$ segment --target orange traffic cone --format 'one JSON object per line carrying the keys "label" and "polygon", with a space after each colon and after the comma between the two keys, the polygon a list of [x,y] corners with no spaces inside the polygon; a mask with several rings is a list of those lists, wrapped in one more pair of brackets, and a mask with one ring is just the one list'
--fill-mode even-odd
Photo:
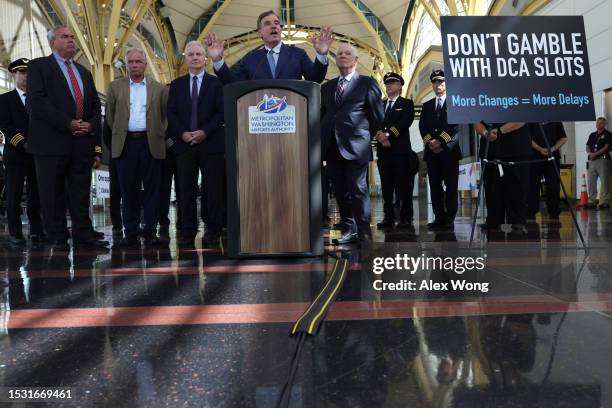
{"label": "orange traffic cone", "polygon": [[588,201],[589,203],[588,197],[585,174],[583,173],[582,177],[582,181],[580,197],[579,204],[576,206],[580,208],[586,208],[588,205]]}

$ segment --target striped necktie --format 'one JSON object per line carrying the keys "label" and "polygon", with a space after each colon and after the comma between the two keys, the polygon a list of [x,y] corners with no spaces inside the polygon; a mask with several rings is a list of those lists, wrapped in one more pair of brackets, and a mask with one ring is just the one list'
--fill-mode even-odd
{"label": "striped necktie", "polygon": [[335,101],[338,106],[342,103],[343,96],[344,92],[345,80],[344,78],[340,78],[339,80],[337,89],[335,97]]}

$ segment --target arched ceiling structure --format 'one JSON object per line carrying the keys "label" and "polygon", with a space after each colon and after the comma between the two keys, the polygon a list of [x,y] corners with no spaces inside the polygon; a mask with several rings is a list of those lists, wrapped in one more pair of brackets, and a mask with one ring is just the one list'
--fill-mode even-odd
{"label": "arched ceiling structure", "polygon": [[[153,75],[162,82],[168,82],[185,71],[182,53],[185,44],[191,40],[202,40],[208,32],[213,31],[222,39],[226,40],[226,61],[231,65],[240,60],[246,53],[263,45],[256,32],[256,18],[262,11],[273,10],[282,18],[284,41],[302,48],[314,59],[314,50],[309,41],[322,26],[332,26],[339,40],[353,43],[359,51],[359,71],[381,81],[384,73],[390,70],[401,72],[407,82],[405,93],[415,98],[427,91],[428,72],[442,63],[438,20],[441,15],[496,15],[505,7],[514,7],[517,14],[531,14],[551,0],[272,0],[34,0],[45,13],[51,26],[61,23],[77,28],[76,33],[82,51],[81,58],[90,63],[99,89],[104,89],[113,78],[124,73],[121,63],[127,45],[137,46],[146,50]],[[328,79],[338,75],[333,56],[339,41],[332,45]]]}

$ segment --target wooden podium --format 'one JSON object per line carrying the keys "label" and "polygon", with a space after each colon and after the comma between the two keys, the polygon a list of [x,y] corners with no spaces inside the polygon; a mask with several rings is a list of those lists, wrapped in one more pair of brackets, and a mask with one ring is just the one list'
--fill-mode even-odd
{"label": "wooden podium", "polygon": [[295,80],[240,81],[224,87],[227,167],[227,199],[228,245],[229,257],[254,257],[318,256],[323,254],[321,187],[320,100],[320,85],[312,82]]}

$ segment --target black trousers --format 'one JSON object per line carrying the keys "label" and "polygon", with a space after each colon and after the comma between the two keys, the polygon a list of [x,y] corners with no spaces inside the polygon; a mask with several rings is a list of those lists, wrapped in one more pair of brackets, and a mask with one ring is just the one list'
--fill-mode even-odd
{"label": "black trousers", "polygon": [[321,174],[322,196],[322,211],[323,221],[325,221],[329,215],[329,182],[327,166],[321,165]]}
{"label": "black trousers", "polygon": [[36,155],[34,158],[37,176],[39,195],[45,229],[51,241],[64,241],[70,236],[67,227],[66,213],[67,200],[72,223],[72,238],[76,241],[87,241],[92,239],[93,226],[89,216],[90,202],[91,175],[93,160],[93,148],[86,143],[82,148],[74,147],[72,152],[68,155],[56,156],[46,156]]}
{"label": "black trousers", "polygon": [[436,221],[443,222],[453,222],[457,213],[458,207],[458,188],[459,166],[459,161],[443,153],[438,155],[430,158],[427,162],[427,167],[432,206]]}
{"label": "black trousers", "polygon": [[34,162],[32,157],[24,154],[20,161],[13,161],[5,163],[6,179],[5,189],[7,220],[10,235],[18,237],[22,235],[21,212],[21,201],[24,185],[26,186],[27,202],[27,213],[29,222],[30,234],[43,234],[43,228],[42,219],[40,213],[40,204],[38,191],[36,183],[36,174]]}
{"label": "black trousers", "polygon": [[116,159],[111,158],[109,167],[110,179],[110,212],[111,222],[114,229],[122,229],[123,225],[121,211],[121,192],[117,169]]}
{"label": "black trousers", "polygon": [[[540,198],[540,183],[542,176],[544,176],[546,189],[546,199],[548,214],[552,217],[558,217],[560,213],[559,203],[560,199],[560,183],[559,172],[555,170],[553,163],[549,161],[545,162],[534,163],[530,165],[528,200],[528,208],[527,213],[530,217],[534,217],[539,210]],[[560,159],[555,157],[558,170],[560,167]],[[539,159],[544,158],[540,154]]]}
{"label": "black trousers", "polygon": [[[522,225],[526,224],[527,205],[527,194],[529,171],[529,165],[502,165],[503,177],[501,174],[497,165],[488,164],[486,169],[484,182],[487,210],[487,224],[495,227],[505,223],[517,225]],[[528,157],[514,157],[512,158],[505,158],[504,161],[512,161],[516,162],[528,160]]]}
{"label": "black trousers", "polygon": [[384,212],[386,220],[395,220],[394,205],[394,193],[397,193],[400,204],[400,219],[407,222],[413,218],[413,207],[412,196],[414,180],[409,174],[410,168],[409,155],[385,155],[378,158],[377,164],[381,180],[381,184],[384,203]]}
{"label": "black trousers", "polygon": [[[127,137],[122,154],[116,161],[120,184],[122,200],[122,212],[125,237],[137,236],[140,219],[140,207],[142,202],[144,209],[144,235],[155,235],[159,214],[160,178],[161,160],[153,158],[150,152],[146,137]],[[144,196],[140,200],[141,183],[144,187]]]}
{"label": "black trousers", "polygon": [[345,232],[352,232],[357,233],[361,236],[371,236],[370,219],[371,221],[371,207],[367,182],[368,162],[359,162],[352,160],[347,160],[342,157],[337,146],[334,142],[328,152],[327,162],[329,169],[329,173],[332,183],[332,188],[337,201],[342,221],[346,226]]}
{"label": "black trousers", "polygon": [[176,157],[179,186],[179,211],[181,222],[181,234],[185,236],[195,236],[198,228],[197,198],[198,174],[202,174],[203,189],[200,204],[206,208],[206,220],[207,232],[213,234],[220,234],[224,223],[225,204],[224,185],[225,159],[223,154],[205,155],[200,146],[190,146],[187,150]]}
{"label": "black trousers", "polygon": [[[176,195],[177,207],[178,208],[180,204],[178,174],[176,161],[176,157],[173,151],[167,151],[166,158],[162,161],[161,166],[160,198],[160,205],[159,224],[166,226],[170,225],[169,214],[170,202],[173,178],[174,179]],[[177,225],[180,225],[180,217],[177,213]]]}

